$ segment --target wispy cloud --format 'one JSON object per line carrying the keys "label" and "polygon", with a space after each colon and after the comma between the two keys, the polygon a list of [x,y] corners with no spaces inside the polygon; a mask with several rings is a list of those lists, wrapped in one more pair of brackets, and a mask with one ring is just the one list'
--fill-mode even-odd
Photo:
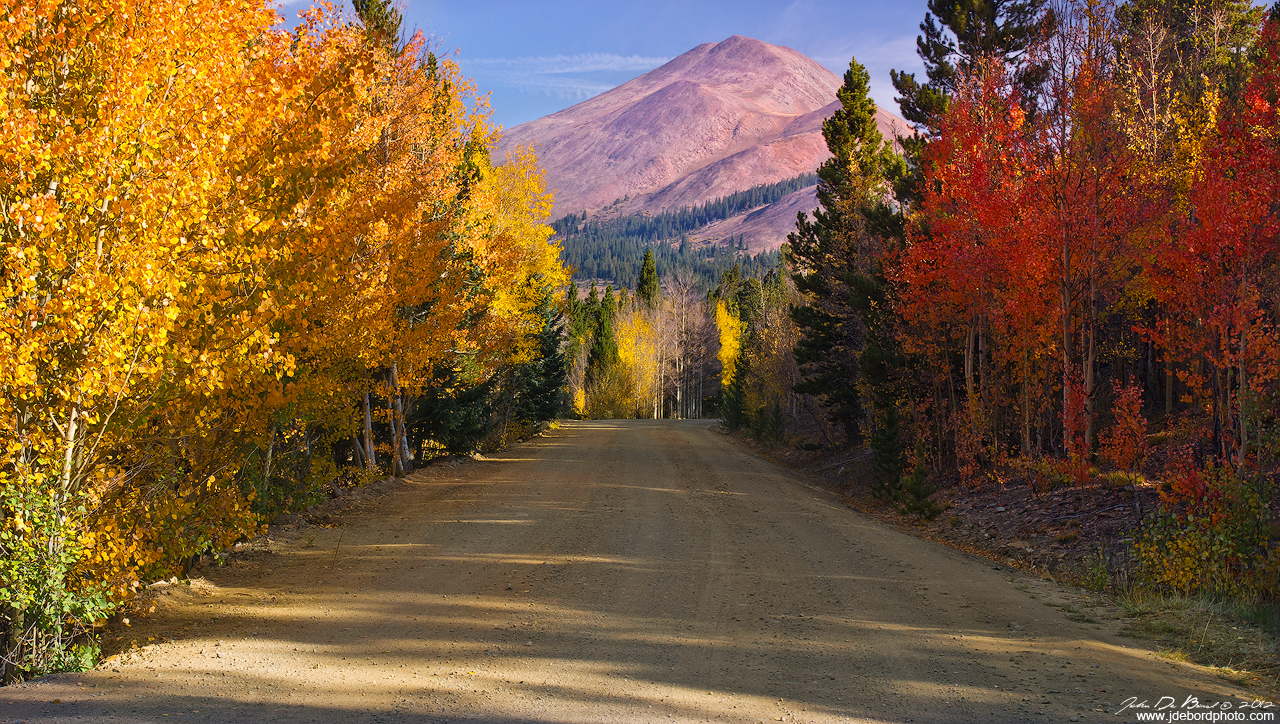
{"label": "wispy cloud", "polygon": [[856,57],[868,70],[870,77],[870,95],[879,105],[896,113],[899,109],[894,99],[897,93],[891,84],[889,74],[890,69],[921,74],[922,66],[917,54],[914,35],[905,35],[878,42],[866,42],[855,48],[852,43],[825,48],[824,52],[814,53],[811,57],[837,74],[842,74],[848,67],[850,59]]}
{"label": "wispy cloud", "polygon": [[847,68],[850,59],[856,57],[858,61],[871,70],[891,67],[901,69],[912,70],[921,64],[916,53],[916,39],[914,35],[905,35],[875,43],[866,43],[856,46],[850,44],[809,56],[818,62],[830,68]]}
{"label": "wispy cloud", "polygon": [[492,69],[496,71],[508,70],[522,74],[566,74],[605,71],[623,72],[648,71],[665,63],[671,58],[659,57],[629,56],[601,53],[586,53],[584,54],[510,58],[476,58],[467,60],[466,64],[471,67]]}
{"label": "wispy cloud", "polygon": [[584,100],[614,88],[615,84],[604,83],[582,79],[549,77],[533,75],[526,76],[512,76],[501,79],[503,85],[527,94],[542,94],[565,99],[573,99]]}
{"label": "wispy cloud", "polygon": [[597,95],[614,87],[626,77],[618,78],[618,74],[632,74],[647,71],[666,63],[669,59],[664,57],[626,56],[603,53],[583,53],[585,54],[506,58],[459,58],[465,72],[493,84],[515,89],[526,94],[539,94],[566,99],[581,100]]}

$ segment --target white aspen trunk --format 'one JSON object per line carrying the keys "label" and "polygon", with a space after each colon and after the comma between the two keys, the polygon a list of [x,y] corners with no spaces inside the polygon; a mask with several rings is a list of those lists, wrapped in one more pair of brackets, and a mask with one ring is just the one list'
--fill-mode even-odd
{"label": "white aspen trunk", "polygon": [[697,419],[702,419],[702,401],[703,395],[702,391],[703,371],[700,364],[698,373],[697,394],[695,408]]}
{"label": "white aspen trunk", "polygon": [[1171,321],[1166,317],[1165,326],[1166,334],[1164,348],[1164,370],[1165,376],[1164,401],[1166,417],[1171,416],[1173,412],[1174,402],[1174,388],[1173,384],[1174,378],[1171,330]]}
{"label": "white aspen trunk", "polygon": [[1096,337],[1096,307],[1097,293],[1096,280],[1090,280],[1090,297],[1087,338],[1087,350],[1084,372],[1086,423],[1085,436],[1085,452],[1086,460],[1090,457],[1092,449],[1095,421],[1095,396],[1096,376],[1095,372],[1097,348]]}
{"label": "white aspen trunk", "polygon": [[662,338],[660,334],[657,336],[658,342],[658,384],[655,393],[654,405],[655,413],[655,419],[662,419],[662,401],[664,382],[664,370],[665,360],[662,351]]}
{"label": "white aspen trunk", "polygon": [[1070,372],[1073,353],[1071,327],[1072,323],[1070,278],[1071,260],[1071,251],[1065,224],[1067,217],[1064,202],[1060,199],[1058,203],[1059,222],[1063,224],[1062,241],[1062,262],[1060,282],[1060,298],[1062,322],[1062,364],[1063,381],[1062,390],[1064,437],[1064,453],[1069,447],[1069,441],[1065,439],[1068,405],[1070,393]]}
{"label": "white aspen trunk", "polygon": [[1245,467],[1248,442],[1246,404],[1246,398],[1248,391],[1245,357],[1246,351],[1247,319],[1242,324],[1240,335],[1240,361],[1238,373],[1239,377],[1238,385],[1239,389],[1238,396],[1239,420],[1239,437],[1240,441],[1237,467],[1239,472],[1243,474]]}
{"label": "white aspen trunk", "polygon": [[677,356],[676,361],[676,419],[682,419],[684,411],[683,404],[683,387],[682,356]]}
{"label": "white aspen trunk", "polygon": [[408,444],[403,402],[401,389],[398,384],[398,374],[397,365],[393,363],[391,370],[391,380],[392,392],[395,402],[395,408],[393,412],[393,417],[397,421],[394,427],[396,431],[396,447],[400,462],[402,475],[412,471]]}
{"label": "white aspen trunk", "polygon": [[72,484],[72,476],[74,465],[74,452],[78,431],[78,411],[76,407],[72,407],[64,437],[65,450],[61,480],[62,497],[64,502],[70,497]]}
{"label": "white aspen trunk", "polygon": [[413,464],[410,449],[408,444],[406,427],[403,421],[403,416],[402,414],[401,437],[401,451],[407,472],[413,472]]}
{"label": "white aspen trunk", "polygon": [[387,403],[389,430],[392,449],[391,449],[389,465],[389,479],[403,474],[400,463],[397,425],[392,391],[388,388]]}
{"label": "white aspen trunk", "polygon": [[984,315],[980,315],[978,322],[978,359],[979,381],[979,393],[984,413],[983,418],[985,422],[986,418],[985,411],[990,408],[991,384],[990,378],[991,374],[987,344],[988,338],[988,325]]}
{"label": "white aspen trunk", "polygon": [[966,329],[965,336],[964,359],[964,379],[966,395],[967,399],[971,401],[976,395],[974,388],[973,378],[974,362],[974,345],[975,329],[971,326]]}
{"label": "white aspen trunk", "polygon": [[678,362],[679,398],[678,403],[679,419],[688,419],[686,381],[687,331],[687,299],[682,291],[680,302],[680,308],[678,346]]}
{"label": "white aspen trunk", "polygon": [[1031,390],[1030,355],[1028,351],[1024,354],[1023,367],[1023,420],[1022,443],[1022,454],[1025,458],[1030,456],[1031,448],[1031,409],[1030,404]]}
{"label": "white aspen trunk", "polygon": [[372,424],[370,398],[368,391],[364,392],[364,430],[365,458],[367,469],[372,469],[377,467],[377,460],[372,435]]}
{"label": "white aspen trunk", "polygon": [[270,478],[273,459],[274,442],[276,434],[275,426],[273,424],[270,433],[269,443],[265,455],[263,473],[263,481],[264,485],[268,484]]}
{"label": "white aspen trunk", "polygon": [[975,388],[974,376],[975,370],[975,346],[977,333],[975,324],[971,323],[966,330],[965,337],[964,364],[964,377],[966,397],[966,403],[965,408],[968,415],[968,425],[970,435],[974,435],[977,431],[979,423],[976,407],[978,403],[978,392]]}
{"label": "white aspen trunk", "polygon": [[692,416],[692,398],[690,380],[690,363],[686,356],[682,361],[682,368],[681,372],[683,405],[682,419],[690,419]]}
{"label": "white aspen trunk", "polygon": [[[100,209],[99,218],[99,224],[96,236],[96,255],[98,259],[102,258],[104,252],[103,243],[103,235],[105,231],[106,214],[109,208],[109,199],[104,198]],[[107,180],[107,191],[111,189],[112,178],[108,175]]]}

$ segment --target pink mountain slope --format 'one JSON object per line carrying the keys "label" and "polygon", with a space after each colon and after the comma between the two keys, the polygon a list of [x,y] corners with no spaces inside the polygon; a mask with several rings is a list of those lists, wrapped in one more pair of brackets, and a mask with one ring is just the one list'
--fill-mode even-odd
{"label": "pink mountain slope", "polygon": [[[703,44],[660,67],[600,95],[562,111],[510,129],[499,144],[497,158],[514,145],[533,146],[546,173],[547,187],[555,192],[554,218],[579,211],[614,214],[651,213],[698,204],[761,184],[772,183],[812,171],[829,156],[821,132],[821,123],[837,109],[836,92],[843,81],[826,68],[793,50],[736,35],[720,43]],[[729,224],[746,234],[752,251],[778,246],[794,221],[796,208],[817,206],[811,188],[780,201],[790,214],[757,215],[754,223]],[[876,119],[886,137],[907,131],[906,123],[881,109]]]}

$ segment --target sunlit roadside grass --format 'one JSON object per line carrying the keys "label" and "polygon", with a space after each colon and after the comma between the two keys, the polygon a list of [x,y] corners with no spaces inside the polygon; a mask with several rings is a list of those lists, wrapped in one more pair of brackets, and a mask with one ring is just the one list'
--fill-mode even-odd
{"label": "sunlit roadside grass", "polygon": [[1236,683],[1262,689],[1273,699],[1280,691],[1280,605],[1274,602],[1256,604],[1163,594],[1135,590],[1120,594],[1117,598],[1124,627],[1120,635],[1158,642],[1163,657],[1210,667],[1222,677]]}

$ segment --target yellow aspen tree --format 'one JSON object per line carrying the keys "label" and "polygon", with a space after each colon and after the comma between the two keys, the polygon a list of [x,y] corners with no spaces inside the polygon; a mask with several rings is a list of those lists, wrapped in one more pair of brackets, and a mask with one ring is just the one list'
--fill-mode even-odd
{"label": "yellow aspen tree", "polygon": [[650,417],[650,403],[658,393],[660,371],[659,342],[652,322],[650,310],[641,303],[631,303],[620,312],[615,323],[615,332],[619,358],[626,369],[633,383],[634,400],[630,402],[637,417]]}
{"label": "yellow aspen tree", "polygon": [[[193,489],[139,492],[118,458],[126,441],[146,441],[139,429],[192,383],[216,388],[220,377],[204,355],[183,361],[181,320],[199,312],[191,294],[190,259],[219,253],[205,244],[208,224],[227,200],[230,164],[247,153],[258,129],[276,120],[285,93],[268,58],[280,46],[268,41],[275,14],[260,3],[234,0],[15,1],[0,16],[0,72],[4,73],[0,119],[0,293],[0,391],[5,409],[0,427],[0,581],[10,629],[24,634],[10,637],[4,659],[38,671],[58,640],[42,648],[27,637],[25,625],[38,609],[48,632],[86,624],[66,607],[75,596],[120,596],[138,571],[167,556],[156,524],[184,518],[198,497]],[[207,499],[222,507],[212,542],[225,542],[251,521],[239,495],[219,495],[213,480],[199,480]],[[124,501],[145,515],[104,515]],[[151,448],[148,466],[175,454],[171,448]],[[278,356],[256,358],[258,367],[288,367]],[[192,34],[181,20],[199,16],[202,32]],[[184,364],[197,374],[183,378],[174,372]],[[226,320],[205,319],[205,330]]]}
{"label": "yellow aspen tree", "polygon": [[552,240],[553,231],[546,223],[552,204],[551,194],[544,192],[542,175],[533,152],[526,148],[510,153],[502,165],[490,166],[487,155],[480,159],[477,183],[468,205],[467,236],[471,257],[483,279],[479,291],[487,298],[486,313],[470,331],[472,341],[486,366],[498,361],[516,363],[529,362],[535,350],[535,337],[541,329],[542,320],[533,312],[546,289],[561,290],[568,284],[568,273],[560,259],[560,246]]}
{"label": "yellow aspen tree", "polygon": [[[568,279],[544,221],[550,204],[531,154],[524,153],[493,169],[484,150],[495,140],[483,104],[453,64],[427,54],[420,35],[400,49],[377,46],[328,4],[311,8],[293,32],[276,31],[274,11],[248,0],[59,1],[17,0],[0,15],[0,70],[6,75],[0,114],[0,357],[0,392],[5,407],[0,437],[0,601],[20,617],[0,622],[0,642],[37,600],[59,600],[65,589],[119,600],[143,577],[167,573],[193,553],[222,546],[256,527],[251,483],[269,486],[283,447],[355,431],[354,401],[384,385],[388,421],[405,437],[399,391],[429,383],[434,364],[467,353],[492,366],[520,352],[533,327],[531,280],[555,288]],[[200,18],[200,32],[192,32],[185,18]],[[315,454],[313,475],[328,474]],[[408,450],[392,446],[403,467]]]}
{"label": "yellow aspen tree", "polygon": [[721,387],[726,390],[733,384],[737,360],[741,351],[743,333],[745,329],[745,323],[735,314],[730,311],[723,300],[718,300],[715,309],[715,319],[717,328],[719,332],[719,350],[717,355],[722,367],[721,376]]}

